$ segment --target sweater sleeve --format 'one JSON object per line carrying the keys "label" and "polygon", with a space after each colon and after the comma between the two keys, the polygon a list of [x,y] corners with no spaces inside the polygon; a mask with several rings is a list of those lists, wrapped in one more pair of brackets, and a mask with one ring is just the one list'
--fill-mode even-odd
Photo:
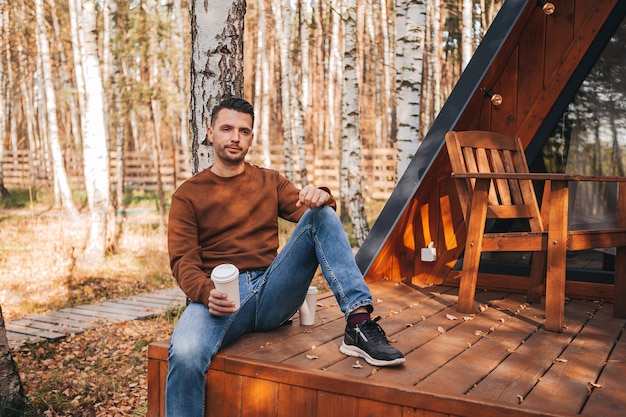
{"label": "sweater sleeve", "polygon": [[209,293],[215,286],[203,268],[202,249],[199,243],[197,217],[192,202],[185,198],[180,196],[175,193],[172,197],[168,223],[168,249],[172,273],[178,284],[183,291],[192,301],[201,303],[208,306]]}

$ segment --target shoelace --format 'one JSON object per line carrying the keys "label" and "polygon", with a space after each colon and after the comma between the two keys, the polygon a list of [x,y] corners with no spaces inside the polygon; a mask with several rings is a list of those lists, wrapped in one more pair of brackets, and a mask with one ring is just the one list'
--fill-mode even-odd
{"label": "shoelace", "polygon": [[366,321],[356,326],[356,331],[359,336],[366,342],[370,341],[373,343],[387,342],[388,340],[384,331],[377,322],[381,317],[379,316],[372,320]]}

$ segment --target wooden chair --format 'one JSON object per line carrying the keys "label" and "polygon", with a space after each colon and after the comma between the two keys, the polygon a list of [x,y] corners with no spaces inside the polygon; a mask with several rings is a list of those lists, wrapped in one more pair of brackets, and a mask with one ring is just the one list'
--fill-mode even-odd
{"label": "wooden chair", "polygon": [[[545,329],[561,333],[563,327],[565,296],[566,258],[567,250],[574,251],[586,249],[616,247],[614,298],[614,317],[626,317],[626,177],[606,176],[587,176],[563,174],[530,173],[520,139],[490,132],[479,131],[447,132],[446,144],[467,230],[467,235],[457,309],[467,313],[473,310],[475,292],[481,252],[497,252],[528,251],[533,252],[528,293],[528,301],[538,302],[543,294],[545,277],[546,311]],[[618,211],[618,222],[615,228],[572,231],[568,229],[568,188],[570,181],[619,182]],[[486,219],[527,219],[530,230],[523,232],[485,233]],[[544,185],[542,204],[539,209],[532,181],[542,181]]]}

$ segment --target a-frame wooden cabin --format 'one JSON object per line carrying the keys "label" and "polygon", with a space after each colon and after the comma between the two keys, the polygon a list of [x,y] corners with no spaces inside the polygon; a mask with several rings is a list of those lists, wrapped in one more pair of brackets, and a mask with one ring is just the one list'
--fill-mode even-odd
{"label": "a-frame wooden cabin", "polygon": [[[613,35],[624,23],[625,1],[588,1],[555,1],[556,11],[550,15],[544,14],[538,1],[507,1],[504,5],[425,138],[405,174],[401,179],[357,256],[357,261],[369,280],[376,281],[384,277],[394,280],[406,280],[416,285],[454,283],[461,273],[452,269],[464,250],[465,231],[450,170],[444,139],[446,131],[484,130],[520,137],[527,150],[529,164],[541,158],[541,150],[587,75]],[[569,295],[612,299],[611,287],[573,282],[567,286]],[[504,289],[524,291],[526,283],[517,277],[508,280],[500,274],[496,283],[485,273],[482,282],[488,287],[492,284]],[[438,257],[437,262],[420,262],[420,249],[426,246],[434,241]],[[503,98],[500,106],[492,105],[488,96],[489,92],[497,93]]]}
{"label": "a-frame wooden cabin", "polygon": [[[626,319],[613,318],[609,301],[612,293],[611,272],[601,266],[583,271],[582,276],[601,276],[600,282],[568,281],[564,332],[545,332],[543,303],[526,305],[524,266],[495,266],[479,275],[479,286],[486,289],[475,294],[481,311],[471,315],[458,314],[455,308],[459,273],[457,265],[464,249],[465,231],[444,141],[446,131],[485,130],[522,138],[530,165],[537,160],[543,146],[610,40],[618,36],[618,56],[623,55],[625,0],[553,0],[556,10],[551,16],[543,13],[541,0],[507,0],[424,140],[356,257],[372,290],[384,330],[408,360],[404,367],[376,368],[338,353],[345,322],[331,294],[320,295],[315,326],[302,328],[297,321],[272,332],[247,335],[218,353],[207,376],[206,416],[379,416],[383,417],[504,416],[623,416],[626,409],[624,378],[626,374]],[[167,341],[150,345],[148,369],[148,416],[164,416],[164,385],[167,368]],[[419,251],[433,241],[438,255],[435,262],[422,262]],[[503,103],[495,108],[486,96],[487,91],[502,95]]]}

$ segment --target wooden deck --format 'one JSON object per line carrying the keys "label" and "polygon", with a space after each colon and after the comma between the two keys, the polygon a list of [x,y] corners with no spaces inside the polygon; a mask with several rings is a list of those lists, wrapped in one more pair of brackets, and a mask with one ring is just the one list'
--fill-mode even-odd
{"label": "wooden deck", "polygon": [[[476,314],[466,315],[456,312],[457,288],[437,286],[417,290],[406,285],[387,281],[370,284],[376,305],[375,313],[382,316],[381,324],[396,347],[406,355],[406,365],[394,368],[378,368],[339,352],[345,322],[332,294],[320,295],[316,323],[313,327],[300,327],[296,316],[293,323],[271,332],[246,335],[220,352],[214,361],[208,375],[207,416],[380,416],[384,417],[403,416],[439,417],[446,416],[626,416],[626,393],[624,382],[626,371],[626,320],[612,317],[613,306],[609,303],[569,300],[565,309],[565,329],[562,334],[543,330],[544,304],[527,305],[520,294],[486,291],[476,293]],[[163,390],[167,368],[167,341],[152,344],[148,351],[149,416],[164,416]]]}

